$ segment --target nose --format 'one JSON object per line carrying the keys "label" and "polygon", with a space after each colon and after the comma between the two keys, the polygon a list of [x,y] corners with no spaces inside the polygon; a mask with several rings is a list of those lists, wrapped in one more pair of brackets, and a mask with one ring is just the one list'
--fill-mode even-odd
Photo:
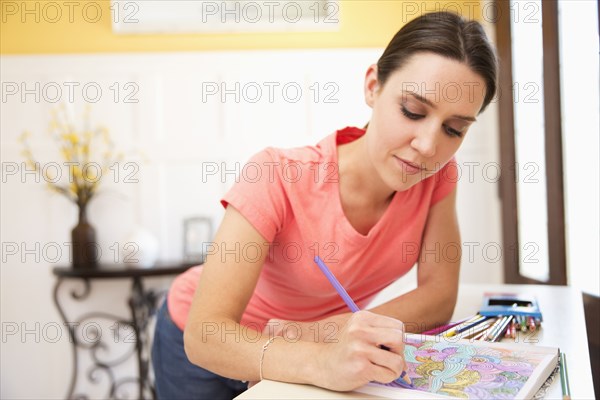
{"label": "nose", "polygon": [[437,131],[432,127],[421,130],[415,134],[411,142],[411,146],[416,150],[424,157],[430,158],[434,156],[436,152],[437,142]]}

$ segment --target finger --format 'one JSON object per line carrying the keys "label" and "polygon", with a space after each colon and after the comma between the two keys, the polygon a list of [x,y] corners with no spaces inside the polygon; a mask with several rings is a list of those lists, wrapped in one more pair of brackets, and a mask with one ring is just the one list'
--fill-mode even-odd
{"label": "finger", "polygon": [[362,333],[361,337],[370,345],[382,348],[385,350],[393,352],[402,356],[404,352],[404,336],[402,332],[396,329],[384,328],[366,328],[360,333]]}
{"label": "finger", "polygon": [[368,361],[372,364],[376,365],[380,367],[388,369],[391,374],[397,378],[405,369],[406,365],[403,354],[399,354],[389,351],[384,350],[378,347],[372,346],[365,352]]}
{"label": "finger", "polygon": [[408,364],[403,353],[402,352],[398,353],[390,351],[384,351],[384,354],[379,353],[375,356],[378,360],[382,360],[390,364],[383,365],[385,366],[399,375],[396,378],[404,372],[408,372]]}
{"label": "finger", "polygon": [[377,314],[367,311],[360,311],[354,314],[357,318],[365,322],[368,326],[382,328],[388,328],[402,330],[400,331],[404,332],[404,325],[402,321],[386,316]]}
{"label": "finger", "polygon": [[403,335],[398,333],[396,330],[391,332],[381,332],[380,331],[375,344],[383,349],[403,356],[405,349],[405,344],[403,340]]}
{"label": "finger", "polygon": [[402,372],[403,371],[404,361],[402,357],[390,352],[377,352],[372,355],[372,366],[370,376],[370,380],[382,383],[388,383],[398,379]]}

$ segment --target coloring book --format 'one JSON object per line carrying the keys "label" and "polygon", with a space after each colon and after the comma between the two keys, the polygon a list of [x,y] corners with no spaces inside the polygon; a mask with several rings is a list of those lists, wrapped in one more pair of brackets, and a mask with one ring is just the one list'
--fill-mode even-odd
{"label": "coloring book", "polygon": [[389,398],[426,398],[499,399],[531,399],[552,373],[558,362],[559,349],[528,344],[509,342],[491,342],[464,340],[414,334],[406,334],[405,356],[408,367],[407,371],[416,389],[405,389],[394,383],[386,384],[371,383],[357,390],[359,392]]}

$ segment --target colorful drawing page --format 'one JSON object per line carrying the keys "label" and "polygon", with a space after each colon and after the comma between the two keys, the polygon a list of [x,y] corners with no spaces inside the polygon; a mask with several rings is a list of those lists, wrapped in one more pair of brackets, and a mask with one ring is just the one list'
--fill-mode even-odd
{"label": "colorful drawing page", "polygon": [[402,395],[394,396],[394,392],[408,394],[413,398],[422,398],[415,391],[427,394],[426,398],[438,397],[443,398],[486,399],[514,399],[531,397],[549,376],[557,362],[558,349],[522,344],[489,343],[480,341],[458,340],[420,335],[407,335],[405,350],[405,355],[408,366],[408,373],[416,390],[403,389],[397,384],[371,384],[361,388],[360,392],[398,398],[406,398]]}

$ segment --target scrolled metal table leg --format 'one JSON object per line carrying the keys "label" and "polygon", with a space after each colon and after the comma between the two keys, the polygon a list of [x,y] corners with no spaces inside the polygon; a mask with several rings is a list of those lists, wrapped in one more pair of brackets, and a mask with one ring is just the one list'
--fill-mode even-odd
{"label": "scrolled metal table leg", "polygon": [[54,286],[53,295],[53,299],[56,307],[59,313],[64,325],[68,327],[68,329],[72,352],[73,369],[68,391],[67,392],[66,399],[72,399],[75,386],[77,379],[78,363],[77,350],[77,346],[74,328],[71,324],[68,323],[66,316],[63,309],[60,304],[58,297],[59,289],[64,280],[65,279],[59,278]]}
{"label": "scrolled metal table leg", "polygon": [[150,352],[147,334],[147,328],[150,316],[155,306],[155,296],[153,291],[145,292],[142,281],[140,277],[134,277],[132,284],[132,294],[129,301],[134,329],[136,336],[136,345],[139,376],[139,399],[144,398],[144,393],[147,388],[152,398],[156,397],[153,389],[148,381],[149,369],[149,357],[145,357],[144,354]]}

